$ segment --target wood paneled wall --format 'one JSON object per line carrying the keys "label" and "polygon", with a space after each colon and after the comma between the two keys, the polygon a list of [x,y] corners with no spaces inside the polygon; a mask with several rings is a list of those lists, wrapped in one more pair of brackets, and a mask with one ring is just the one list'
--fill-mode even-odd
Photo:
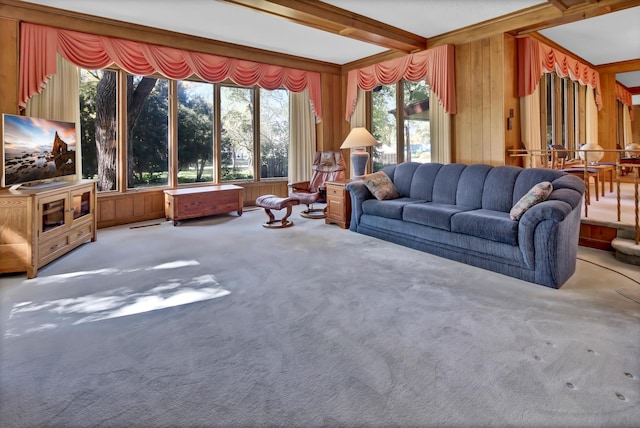
{"label": "wood paneled wall", "polygon": [[515,39],[506,35],[499,35],[456,46],[455,61],[457,104],[457,113],[453,118],[453,161],[461,163],[484,163],[493,165],[518,164],[518,159],[509,156],[508,149],[520,147],[519,102],[517,95],[516,56],[516,48]]}

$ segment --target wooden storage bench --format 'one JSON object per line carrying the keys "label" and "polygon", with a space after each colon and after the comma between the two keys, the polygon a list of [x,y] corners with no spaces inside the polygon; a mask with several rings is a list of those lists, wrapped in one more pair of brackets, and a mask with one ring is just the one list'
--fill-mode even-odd
{"label": "wooden storage bench", "polygon": [[243,207],[243,202],[242,187],[234,185],[213,185],[210,186],[165,190],[165,215],[167,219],[173,221],[174,226],[181,220],[207,216],[237,211],[238,215],[242,215]]}

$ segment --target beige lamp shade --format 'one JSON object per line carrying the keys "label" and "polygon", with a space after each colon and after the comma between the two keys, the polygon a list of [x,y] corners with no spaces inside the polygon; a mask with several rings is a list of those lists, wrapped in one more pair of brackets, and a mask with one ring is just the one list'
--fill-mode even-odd
{"label": "beige lamp shade", "polygon": [[369,158],[369,153],[363,150],[366,146],[373,146],[377,144],[376,140],[366,128],[362,127],[357,127],[352,129],[343,143],[340,148],[343,149],[357,149],[352,152],[350,157],[353,170],[355,177],[360,177],[364,175]]}
{"label": "beige lamp shade", "polygon": [[356,127],[351,130],[347,137],[344,141],[340,148],[343,149],[360,148],[369,146],[373,146],[378,144],[376,140],[366,128],[362,127]]}

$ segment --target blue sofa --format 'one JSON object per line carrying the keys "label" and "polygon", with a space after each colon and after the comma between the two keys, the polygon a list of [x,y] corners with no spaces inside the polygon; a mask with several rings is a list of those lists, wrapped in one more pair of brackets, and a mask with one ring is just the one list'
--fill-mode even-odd
{"label": "blue sofa", "polygon": [[[585,189],[584,181],[577,177],[552,169],[501,166],[428,163],[424,164],[409,162],[383,168],[401,195],[397,199],[377,200],[362,181],[352,181],[346,187],[351,196],[352,212],[350,230],[531,282],[558,289],[575,272],[582,205]],[[528,209],[518,221],[511,219],[509,214],[513,205],[535,185],[544,181],[552,182],[553,190],[547,200]]]}

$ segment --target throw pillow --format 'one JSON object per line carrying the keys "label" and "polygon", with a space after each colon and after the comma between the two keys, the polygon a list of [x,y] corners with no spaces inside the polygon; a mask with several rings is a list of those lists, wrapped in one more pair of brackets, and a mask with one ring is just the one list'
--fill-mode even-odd
{"label": "throw pillow", "polygon": [[378,172],[362,176],[362,180],[370,192],[379,200],[392,199],[400,196],[398,190],[388,176],[382,171],[378,171]]}
{"label": "throw pillow", "polygon": [[543,181],[535,185],[514,205],[510,211],[510,218],[513,220],[519,220],[526,210],[537,204],[546,200],[553,190],[552,183],[547,181]]}

